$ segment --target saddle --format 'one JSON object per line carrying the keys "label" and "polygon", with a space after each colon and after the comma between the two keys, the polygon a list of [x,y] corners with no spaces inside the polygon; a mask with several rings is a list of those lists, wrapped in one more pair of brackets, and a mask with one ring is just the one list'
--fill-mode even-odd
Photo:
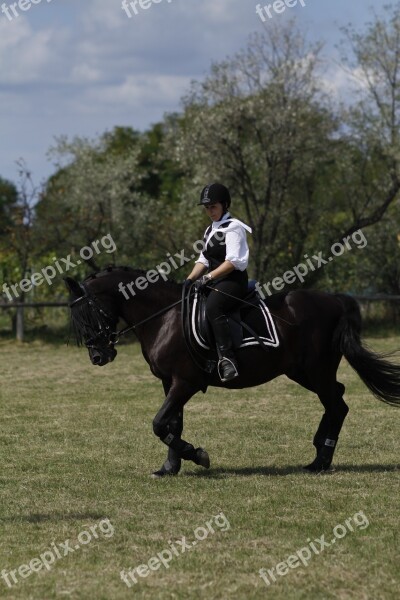
{"label": "saddle", "polygon": [[[251,346],[261,345],[265,351],[270,347],[279,347],[279,341],[274,323],[267,305],[257,292],[255,280],[250,280],[248,286],[248,293],[243,299],[239,300],[237,306],[226,314],[229,323],[234,351]],[[218,358],[212,329],[206,315],[206,304],[207,296],[193,284],[187,293],[183,295],[182,310],[182,322],[185,340],[189,351],[194,361],[200,368],[208,373],[212,373],[218,364]],[[211,291],[209,293],[219,293]]]}

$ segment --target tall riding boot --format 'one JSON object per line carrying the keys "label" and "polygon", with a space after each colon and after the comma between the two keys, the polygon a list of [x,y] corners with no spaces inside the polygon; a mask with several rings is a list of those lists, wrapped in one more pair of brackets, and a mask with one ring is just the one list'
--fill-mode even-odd
{"label": "tall riding boot", "polygon": [[211,322],[212,327],[216,343],[219,358],[218,367],[218,371],[221,381],[228,381],[238,376],[238,368],[236,359],[233,352],[233,348],[230,329],[227,317],[223,315]]}

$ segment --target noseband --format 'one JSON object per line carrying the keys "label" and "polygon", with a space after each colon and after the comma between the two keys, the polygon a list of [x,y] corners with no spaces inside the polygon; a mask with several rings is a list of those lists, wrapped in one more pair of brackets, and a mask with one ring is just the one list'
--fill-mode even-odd
{"label": "noseband", "polygon": [[114,331],[112,324],[115,320],[115,318],[98,305],[95,297],[89,293],[83,284],[80,285],[84,295],[69,303],[71,314],[72,322],[78,345],[84,344],[88,349],[97,347],[114,346],[118,341],[118,333]]}

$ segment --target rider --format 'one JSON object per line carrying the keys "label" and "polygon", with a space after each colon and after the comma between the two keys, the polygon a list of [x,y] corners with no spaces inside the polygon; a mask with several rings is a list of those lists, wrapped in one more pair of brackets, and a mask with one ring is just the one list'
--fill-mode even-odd
{"label": "rider", "polygon": [[232,218],[228,210],[231,203],[231,197],[228,188],[219,183],[213,183],[204,187],[201,193],[199,205],[203,206],[212,223],[205,231],[203,249],[192,271],[188,277],[189,282],[200,279],[200,287],[207,286],[206,314],[214,334],[219,358],[218,369],[221,381],[228,381],[238,376],[238,367],[233,348],[229,325],[226,313],[237,305],[237,299],[230,297],[242,298],[247,294],[248,282],[247,268],[249,256],[249,250],[246,238],[246,230],[251,233],[252,229],[240,221]]}

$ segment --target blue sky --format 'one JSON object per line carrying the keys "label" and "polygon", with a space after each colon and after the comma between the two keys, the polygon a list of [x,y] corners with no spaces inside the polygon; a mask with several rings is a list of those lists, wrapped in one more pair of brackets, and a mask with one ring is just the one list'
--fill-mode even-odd
{"label": "blue sky", "polygon": [[[220,60],[244,47],[250,34],[293,16],[307,31],[310,38],[325,41],[325,55],[332,61],[331,84],[339,89],[343,82],[338,67],[333,61],[336,55],[335,46],[341,36],[338,28],[350,22],[360,30],[371,17],[371,8],[380,14],[386,2],[362,0],[305,0],[305,6],[297,5],[263,23],[256,13],[257,0],[161,0],[129,18],[121,6],[121,0],[42,0],[25,12],[16,7],[19,17],[0,13],[0,176],[15,181],[17,176],[15,161],[21,157],[25,159],[37,182],[49,176],[55,169],[45,156],[55,137],[60,135],[92,137],[116,126],[130,126],[142,130],[163,117],[164,113],[180,109],[180,99],[193,79],[201,79],[208,71],[212,62]],[[262,0],[261,6],[273,3]],[[12,4],[12,0],[6,0],[5,6]]]}

